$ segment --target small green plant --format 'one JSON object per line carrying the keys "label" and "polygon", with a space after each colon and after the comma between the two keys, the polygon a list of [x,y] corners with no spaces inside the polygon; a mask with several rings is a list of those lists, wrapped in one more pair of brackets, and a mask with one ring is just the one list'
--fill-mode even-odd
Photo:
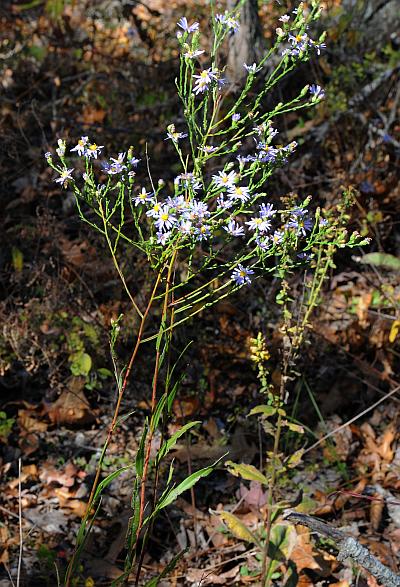
{"label": "small green plant", "polygon": [[0,411],[0,441],[6,442],[8,438],[11,433],[13,425],[15,421],[14,418],[8,418],[6,412],[2,411]]}

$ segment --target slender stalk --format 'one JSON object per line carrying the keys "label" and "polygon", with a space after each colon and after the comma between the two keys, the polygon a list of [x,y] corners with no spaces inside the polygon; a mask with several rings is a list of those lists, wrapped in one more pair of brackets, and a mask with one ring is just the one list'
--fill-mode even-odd
{"label": "slender stalk", "polygon": [[[111,423],[108,430],[107,437],[102,450],[99,460],[86,509],[82,523],[86,523],[90,514],[93,504],[94,496],[98,485],[104,459],[106,453],[116,426],[123,396],[126,389],[133,365],[142,340],[146,320],[150,310],[162,275],[162,271],[160,271],[157,276],[149,301],[142,316],[135,345],[128,364],[122,384],[119,390],[118,396]],[[78,543],[73,553],[71,561],[68,567],[65,582],[65,587],[69,587],[72,576],[72,573],[76,563],[76,558],[78,550]]]}

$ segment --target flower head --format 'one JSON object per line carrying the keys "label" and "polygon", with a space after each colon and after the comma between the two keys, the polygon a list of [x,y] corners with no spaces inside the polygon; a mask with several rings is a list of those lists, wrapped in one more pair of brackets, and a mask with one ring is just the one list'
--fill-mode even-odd
{"label": "flower head", "polygon": [[71,149],[71,153],[72,152],[76,151],[77,152],[79,156],[81,156],[85,154],[86,148],[87,145],[89,140],[88,136],[82,136],[81,138],[75,146],[75,147]]}
{"label": "flower head", "polygon": [[209,89],[210,84],[214,81],[218,79],[218,73],[219,73],[217,69],[208,68],[208,69],[203,70],[198,74],[192,76],[196,81],[193,90],[193,92],[197,95],[204,92]]}
{"label": "flower head", "polygon": [[187,137],[188,135],[187,133],[179,132],[175,131],[175,126],[172,124],[168,126],[167,131],[167,136],[165,140],[171,139],[174,143],[177,143],[179,139],[181,139]]}
{"label": "flower head", "polygon": [[272,204],[268,203],[267,204],[263,203],[260,206],[260,216],[263,218],[269,218],[273,217],[276,213],[276,211],[273,206]]}
{"label": "flower head", "polygon": [[325,93],[321,86],[317,85],[318,84],[314,84],[309,87],[309,91],[312,96],[312,101],[315,101],[323,99],[325,97]]}
{"label": "flower head", "polygon": [[233,171],[227,173],[224,171],[220,171],[217,175],[213,175],[212,178],[213,179],[215,184],[219,187],[226,187],[230,188],[234,186],[235,182],[237,179],[237,174]]}
{"label": "flower head", "polygon": [[239,22],[230,15],[229,14],[226,10],[224,14],[218,14],[215,16],[215,20],[220,23],[223,27],[234,33],[237,32],[240,27],[240,26]]}
{"label": "flower head", "polygon": [[151,193],[147,193],[145,188],[143,187],[138,195],[133,198],[133,203],[134,201],[135,206],[142,205],[152,202],[153,202],[152,195]]}
{"label": "flower head", "polygon": [[74,168],[70,168],[72,169],[67,169],[63,170],[60,174],[60,177],[54,180],[56,183],[60,183],[63,187],[67,187],[68,181],[73,179],[72,175],[71,175],[74,170]]}
{"label": "flower head", "polygon": [[242,186],[233,186],[229,188],[228,193],[230,198],[235,200],[239,200],[243,202],[247,201],[250,197],[250,192],[248,187]]}
{"label": "flower head", "polygon": [[190,59],[194,59],[201,55],[206,51],[202,50],[194,50],[190,48],[189,47],[183,55],[185,58]]}
{"label": "flower head", "polygon": [[197,31],[199,28],[199,23],[195,22],[191,25],[189,25],[186,17],[182,17],[178,22],[177,24],[183,31],[187,33],[191,33]]}
{"label": "flower head", "polygon": [[64,157],[66,148],[66,144],[65,140],[61,139],[58,139],[57,144],[58,144],[58,148],[56,150],[57,155],[61,158],[62,157]]}
{"label": "flower head", "polygon": [[93,144],[89,144],[89,145],[85,150],[84,155],[89,158],[92,158],[97,159],[98,155],[101,153],[101,149],[105,148],[103,147],[105,146],[99,146],[94,143]]}
{"label": "flower head", "polygon": [[167,205],[163,205],[160,209],[156,218],[155,225],[160,232],[168,231],[175,225],[177,220]]}
{"label": "flower head", "polygon": [[250,269],[246,268],[241,264],[238,264],[238,265],[234,270],[231,276],[231,279],[238,285],[244,285],[245,283],[250,284],[251,282],[250,275],[254,274],[254,271]]}
{"label": "flower head", "polygon": [[237,237],[244,236],[244,228],[232,219],[228,222],[227,226],[223,226],[223,228],[226,232],[232,236]]}

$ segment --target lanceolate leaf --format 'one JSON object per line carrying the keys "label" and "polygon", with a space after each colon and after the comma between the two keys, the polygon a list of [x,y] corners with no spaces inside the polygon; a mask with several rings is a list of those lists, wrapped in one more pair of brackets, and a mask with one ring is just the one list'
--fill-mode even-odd
{"label": "lanceolate leaf", "polygon": [[396,271],[400,271],[400,258],[390,254],[386,253],[380,253],[377,252],[373,253],[369,253],[358,259],[362,263],[363,263],[394,270]]}
{"label": "lanceolate leaf", "polygon": [[236,516],[229,512],[225,511],[222,511],[217,513],[222,519],[225,523],[231,533],[237,538],[244,541],[259,544],[259,540]]}
{"label": "lanceolate leaf", "polygon": [[231,461],[227,461],[225,466],[228,466],[231,473],[236,476],[247,480],[254,481],[267,485],[269,482],[268,478],[261,472],[257,468],[252,465],[244,464],[236,464]]}
{"label": "lanceolate leaf", "polygon": [[159,451],[158,460],[160,460],[165,457],[168,453],[175,445],[178,439],[187,431],[196,425],[201,423],[201,421],[194,421],[186,424],[181,428],[167,441],[163,444]]}

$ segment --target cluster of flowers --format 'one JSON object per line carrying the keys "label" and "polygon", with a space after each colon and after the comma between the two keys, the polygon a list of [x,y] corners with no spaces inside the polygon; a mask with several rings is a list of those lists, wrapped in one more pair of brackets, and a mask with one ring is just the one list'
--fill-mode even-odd
{"label": "cluster of flowers", "polygon": [[[317,56],[321,54],[321,49],[326,49],[326,44],[322,41],[318,43],[309,37],[307,33],[303,30],[299,30],[296,34],[292,33],[296,31],[290,25],[290,15],[284,14],[278,20],[283,23],[283,29],[279,27],[275,30],[279,40],[284,40],[287,35],[289,46],[282,51],[282,56],[287,56],[298,57],[304,55],[309,49],[313,49],[317,52]],[[299,8],[292,10],[295,15],[299,15]]]}

